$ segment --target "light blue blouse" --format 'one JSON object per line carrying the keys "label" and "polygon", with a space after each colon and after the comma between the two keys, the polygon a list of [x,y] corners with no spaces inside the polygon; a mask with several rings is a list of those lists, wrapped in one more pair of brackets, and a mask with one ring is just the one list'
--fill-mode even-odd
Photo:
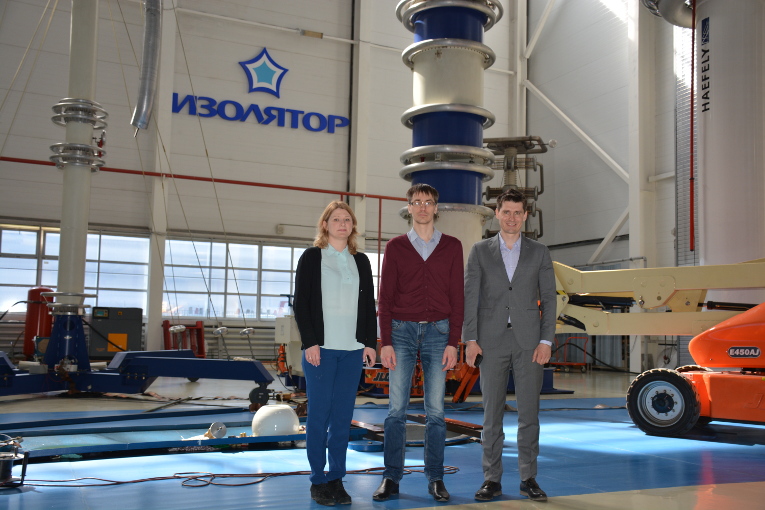
{"label": "light blue blouse", "polygon": [[323,347],[327,349],[346,350],[362,349],[364,345],[356,340],[356,334],[359,292],[359,276],[357,267],[354,259],[347,247],[340,253],[329,244],[326,248],[321,250],[322,255],[321,270],[322,304],[325,334]]}

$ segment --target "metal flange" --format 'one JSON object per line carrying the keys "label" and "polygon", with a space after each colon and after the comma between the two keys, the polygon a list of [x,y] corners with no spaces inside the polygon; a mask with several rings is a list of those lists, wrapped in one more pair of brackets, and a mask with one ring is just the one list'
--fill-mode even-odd
{"label": "metal flange", "polygon": [[558,143],[554,140],[545,143],[539,136],[524,136],[522,137],[512,137],[484,138],[483,142],[488,149],[499,155],[504,154],[507,149],[515,149],[518,154],[529,154],[546,153],[549,147],[554,148]]}
{"label": "metal flange", "polygon": [[408,181],[412,181],[412,174],[422,171],[435,170],[446,170],[467,171],[481,174],[484,182],[490,180],[494,177],[494,170],[486,166],[473,163],[460,162],[456,161],[428,161],[426,162],[416,163],[405,166],[399,173],[400,177]]}
{"label": "metal flange", "polygon": [[432,145],[426,146],[415,147],[404,152],[400,158],[401,163],[407,165],[411,164],[415,159],[420,158],[425,160],[444,161],[451,161],[459,159],[475,159],[482,160],[484,165],[491,166],[495,161],[495,155],[489,150],[473,146],[455,145]]}
{"label": "metal flange", "polygon": [[85,315],[85,309],[90,308],[90,305],[81,304],[81,305],[74,304],[54,303],[50,303],[47,305],[50,310],[51,315],[55,316],[64,315],[81,316]]}
{"label": "metal flange", "polygon": [[484,25],[484,30],[488,30],[494,26],[501,18],[503,14],[503,7],[499,1],[487,0],[401,0],[396,8],[396,14],[399,20],[409,31],[414,32],[415,28],[412,19],[414,15],[425,10],[436,8],[451,7],[458,7],[477,10],[485,14],[487,19]]}
{"label": "metal flange", "polygon": [[486,69],[492,66],[496,60],[496,55],[490,47],[482,43],[477,42],[464,39],[443,38],[441,39],[428,39],[413,44],[407,47],[402,54],[402,59],[405,65],[414,69],[414,57],[425,51],[440,49],[461,49],[473,51],[484,56],[483,68]]}
{"label": "metal flange", "polygon": [[67,143],[60,143],[50,146],[51,151],[55,153],[49,159],[55,163],[58,168],[62,168],[67,164],[71,165],[84,166],[90,167],[93,172],[97,171],[106,162],[100,157],[105,155],[105,151],[100,147],[85,144]]}
{"label": "metal flange", "polygon": [[42,292],[41,296],[58,298],[62,297],[79,298],[81,303],[69,303],[53,302],[47,303],[47,307],[50,309],[52,315],[84,315],[85,308],[90,308],[90,305],[83,304],[85,298],[97,297],[97,294],[89,294],[66,292]]}
{"label": "metal flange", "polygon": [[486,109],[478,106],[455,103],[447,103],[443,104],[427,104],[413,107],[405,111],[401,118],[402,123],[410,129],[414,126],[412,120],[415,116],[428,113],[447,112],[467,113],[476,115],[484,118],[483,128],[486,129],[492,126],[495,121],[495,117],[493,113]]}
{"label": "metal flange", "polygon": [[108,125],[105,121],[108,115],[104,108],[97,102],[85,99],[71,98],[64,98],[57,104],[52,107],[55,114],[51,119],[56,125],[65,126],[69,122],[75,122],[88,123],[92,125],[94,129],[103,129]]}
{"label": "metal flange", "polygon": [[[467,204],[449,203],[439,203],[438,206],[439,213],[446,212],[455,212],[470,213],[478,215],[485,219],[490,218],[494,216],[494,211],[487,207],[480,205]],[[410,217],[407,206],[399,210],[399,215],[404,219],[408,220]]]}

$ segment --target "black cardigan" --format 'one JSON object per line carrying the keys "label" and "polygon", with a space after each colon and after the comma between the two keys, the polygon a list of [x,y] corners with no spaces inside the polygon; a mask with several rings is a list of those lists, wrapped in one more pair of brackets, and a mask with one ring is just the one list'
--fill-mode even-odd
{"label": "black cardigan", "polygon": [[[317,247],[307,248],[299,260],[296,275],[295,295],[293,305],[295,317],[301,337],[303,349],[316,345],[324,345],[324,326],[322,302],[321,275],[321,262],[322,258],[321,249]],[[369,259],[362,253],[358,253],[353,256],[357,266],[359,275],[359,291],[356,336],[356,340],[368,347],[376,349],[377,343],[377,327],[373,280]]]}

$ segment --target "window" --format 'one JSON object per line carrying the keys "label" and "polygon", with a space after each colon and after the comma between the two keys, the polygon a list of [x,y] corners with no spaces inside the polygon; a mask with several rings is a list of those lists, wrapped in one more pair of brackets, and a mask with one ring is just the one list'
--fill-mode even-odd
{"label": "window", "polygon": [[[289,295],[294,293],[296,266],[305,248],[264,245],[260,243],[236,243],[210,239],[197,240],[171,239],[165,244],[163,315],[195,318],[271,320],[291,313]],[[85,299],[85,304],[92,306],[140,308],[146,313],[149,281],[150,240],[148,235],[130,235],[91,231],[87,237],[84,283],[84,292],[98,297]],[[57,291],[60,263],[59,256],[61,236],[58,229],[0,225],[0,314],[17,302],[26,300],[29,289],[41,285]],[[26,310],[18,304],[12,311],[22,313]]]}
{"label": "window", "polygon": [[[87,239],[84,293],[97,294],[97,298],[88,298],[85,303],[92,306],[127,307],[146,309],[148,278],[149,239],[145,236],[114,235],[98,232],[90,232]],[[29,289],[41,285],[56,290],[58,283],[60,235],[56,229],[33,227],[0,227],[0,310],[5,311],[16,301],[25,300]]]}
{"label": "window", "polygon": [[[123,308],[141,308],[145,312],[147,305],[149,237],[143,237],[94,233],[89,233],[87,237],[85,276],[84,285],[86,294],[96,294],[97,298],[87,298],[85,303],[90,305]],[[55,289],[58,277],[59,261],[60,233],[53,231],[45,231],[41,276],[41,284]]]}
{"label": "window", "polygon": [[[377,299],[378,293],[379,276],[378,267],[378,255],[376,251],[369,251],[365,253],[370,261],[372,271],[374,288],[375,290],[375,299]],[[379,255],[379,271],[381,272],[382,268],[382,264],[384,253]]]}
{"label": "window", "polygon": [[223,243],[212,240],[167,240],[165,258],[165,272],[163,314],[188,317],[269,320],[290,314],[288,296],[294,292],[294,276],[297,262],[304,249],[298,248],[240,243]]}
{"label": "window", "polygon": [[39,229],[28,229],[0,228],[0,314],[6,311],[15,312],[24,312],[25,308],[21,304],[13,306],[17,302],[26,300],[29,289],[38,285],[37,267],[38,261]]}

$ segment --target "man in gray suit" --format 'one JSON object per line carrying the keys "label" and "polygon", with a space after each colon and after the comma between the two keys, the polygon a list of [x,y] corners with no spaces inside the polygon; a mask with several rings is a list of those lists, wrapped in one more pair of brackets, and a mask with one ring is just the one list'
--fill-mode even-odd
{"label": "man in gray suit", "polygon": [[518,412],[517,446],[521,493],[536,501],[546,501],[547,497],[536,481],[539,444],[539,396],[543,382],[544,366],[550,359],[556,320],[556,283],[550,253],[545,246],[522,236],[521,232],[527,217],[525,197],[519,190],[511,189],[498,197],[495,214],[499,221],[501,230],[495,237],[476,243],[471,249],[465,273],[465,309],[463,338],[466,342],[466,362],[475,367],[477,358],[480,363],[480,377],[484,414],[482,439],[483,449],[482,463],[485,482],[475,494],[475,499],[486,501],[501,495],[502,455],[504,438],[503,421],[509,372],[513,373]]}

